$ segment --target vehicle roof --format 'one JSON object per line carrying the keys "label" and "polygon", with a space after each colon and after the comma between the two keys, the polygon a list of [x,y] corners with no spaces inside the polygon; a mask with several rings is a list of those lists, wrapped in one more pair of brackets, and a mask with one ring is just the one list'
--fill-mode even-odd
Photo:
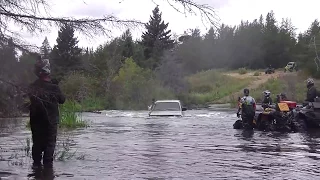
{"label": "vehicle roof", "polygon": [[296,63],[294,62],[288,62],[288,64],[291,63]]}
{"label": "vehicle roof", "polygon": [[154,103],[165,102],[173,102],[180,103],[180,100],[158,100]]}

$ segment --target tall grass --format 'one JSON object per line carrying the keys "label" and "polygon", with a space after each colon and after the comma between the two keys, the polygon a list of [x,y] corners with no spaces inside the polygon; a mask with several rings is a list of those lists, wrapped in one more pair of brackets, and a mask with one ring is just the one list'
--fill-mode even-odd
{"label": "tall grass", "polygon": [[[59,106],[60,117],[59,118],[59,128],[75,129],[76,128],[87,127],[88,125],[86,121],[84,120],[83,119],[81,113],[80,114],[81,109],[81,105],[75,102],[76,101],[67,100],[64,104]],[[30,121],[28,121],[27,126],[29,129],[30,127]]]}
{"label": "tall grass", "polygon": [[223,75],[220,71],[211,70],[198,73],[189,77],[188,81],[190,85],[190,92],[188,96],[188,103],[193,104],[199,105],[200,104],[204,104],[215,101],[236,92],[249,85],[251,78],[243,79],[240,80],[236,78],[225,75]]}
{"label": "tall grass", "polygon": [[83,120],[81,114],[79,114],[80,109],[81,111],[81,106],[77,103],[74,101],[67,100],[64,104],[59,107],[60,115],[60,120],[59,127],[62,128],[72,128],[87,127],[87,125],[86,121]]}

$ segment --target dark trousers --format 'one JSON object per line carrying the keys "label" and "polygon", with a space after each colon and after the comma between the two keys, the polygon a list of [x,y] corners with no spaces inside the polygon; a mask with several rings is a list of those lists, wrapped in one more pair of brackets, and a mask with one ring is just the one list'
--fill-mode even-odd
{"label": "dark trousers", "polygon": [[253,122],[254,116],[242,116],[242,120],[244,129],[252,129],[253,127]]}
{"label": "dark trousers", "polygon": [[32,156],[34,163],[39,164],[40,164],[42,159],[43,159],[43,164],[46,165],[52,165],[53,161],[53,157],[55,149],[56,144],[57,130],[57,124],[54,120],[53,122],[49,121],[45,121],[44,119],[40,120],[41,119],[31,119],[30,124],[31,125],[32,137],[33,144],[32,149]]}

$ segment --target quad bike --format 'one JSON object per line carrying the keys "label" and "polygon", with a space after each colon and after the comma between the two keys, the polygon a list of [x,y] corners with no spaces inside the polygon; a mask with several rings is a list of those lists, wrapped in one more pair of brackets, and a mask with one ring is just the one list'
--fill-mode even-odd
{"label": "quad bike", "polygon": [[317,99],[316,97],[315,102],[309,102],[307,106],[300,108],[302,107],[300,107],[296,109],[296,114],[295,118],[298,123],[299,121],[300,128],[303,128],[303,130],[312,129],[316,129],[320,128],[320,103],[318,97]]}
{"label": "quad bike", "polygon": [[270,74],[275,73],[275,69],[270,67],[266,69],[265,74]]}
{"label": "quad bike", "polygon": [[256,120],[256,129],[263,131],[290,131],[288,132],[295,130],[294,127],[293,121],[294,115],[292,111],[290,109],[287,103],[277,103],[279,104],[264,109],[264,111],[259,114]]}
{"label": "quad bike", "polygon": [[[296,102],[288,101],[281,101],[276,105],[272,105],[267,108],[265,108],[262,112],[258,112],[256,116],[253,121],[254,130],[255,129],[263,131],[296,131],[295,124],[293,123],[294,115],[294,111],[293,111],[296,106]],[[237,120],[233,125],[234,129],[241,129],[243,128],[241,120]]]}

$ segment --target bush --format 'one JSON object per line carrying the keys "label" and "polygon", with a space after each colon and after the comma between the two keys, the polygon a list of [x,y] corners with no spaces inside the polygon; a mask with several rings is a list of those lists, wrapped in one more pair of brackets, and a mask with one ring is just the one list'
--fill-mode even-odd
{"label": "bush", "polygon": [[136,109],[134,110],[142,109],[146,109],[151,102],[152,98],[160,99],[167,98],[173,98],[174,96],[170,89],[165,88],[155,79],[153,74],[150,70],[146,70],[138,66],[133,60],[134,59],[128,58],[125,62],[123,66],[119,71],[118,75],[113,79],[115,89],[113,89],[115,100],[115,105],[117,109]]}
{"label": "bush", "polygon": [[87,98],[87,97],[94,96],[95,88],[93,85],[94,82],[95,84],[95,79],[93,78],[77,72],[73,72],[67,76],[61,81],[60,85],[63,92],[67,97],[69,99],[80,101]]}
{"label": "bush", "polygon": [[64,104],[59,107],[60,113],[60,120],[59,127],[62,128],[71,128],[86,127],[87,125],[87,123],[82,119],[81,115],[78,115],[78,113],[81,108],[81,106],[77,103],[73,101],[66,101]]}
{"label": "bush", "polygon": [[238,73],[242,75],[247,73],[248,72],[246,68],[239,68],[238,71]]}
{"label": "bush", "polygon": [[252,75],[255,76],[260,76],[262,74],[260,72],[256,72]]}

